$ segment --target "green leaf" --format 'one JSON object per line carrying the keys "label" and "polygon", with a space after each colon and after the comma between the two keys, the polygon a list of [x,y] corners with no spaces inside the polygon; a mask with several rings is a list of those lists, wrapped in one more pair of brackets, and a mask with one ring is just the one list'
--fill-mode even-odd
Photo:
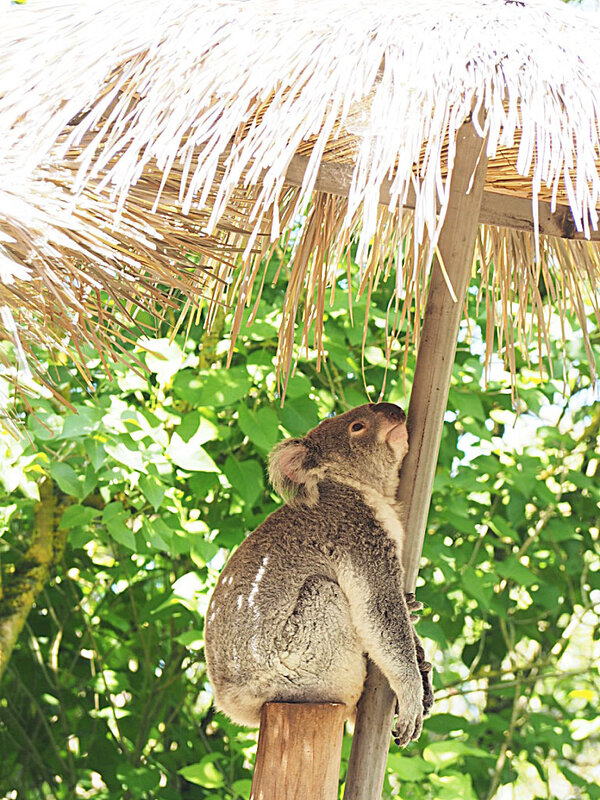
{"label": "green leaf", "polygon": [[74,504],[66,508],[62,515],[58,528],[69,529],[78,526],[86,526],[101,513],[98,509],[78,504]]}
{"label": "green leaf", "polygon": [[435,800],[478,800],[477,796],[473,790],[472,779],[470,775],[453,772],[442,775],[430,775],[429,779],[435,788]]}
{"label": "green leaf", "polygon": [[484,410],[479,394],[472,390],[464,391],[452,387],[449,394],[449,408],[457,412],[459,418],[470,417],[477,421],[485,420],[487,416]]}
{"label": "green leaf", "polygon": [[425,720],[426,729],[439,734],[447,734],[454,731],[461,731],[468,730],[471,723],[466,717],[459,716],[449,713],[442,713],[431,716]]}
{"label": "green leaf", "polygon": [[197,443],[202,444],[218,438],[219,430],[216,425],[195,411],[184,416],[181,423],[177,428],[178,434],[186,443],[193,437]]}
{"label": "green leaf", "polygon": [[64,425],[64,418],[54,412],[38,411],[28,417],[27,427],[36,440],[43,442],[49,441],[57,439]]}
{"label": "green leaf", "polygon": [[197,372],[187,369],[178,373],[173,382],[173,392],[194,407],[203,406],[216,407],[233,404],[248,394],[252,380],[245,367],[235,367],[228,370],[224,369],[202,370]]}
{"label": "green leaf", "polygon": [[84,498],[93,491],[97,485],[98,481],[96,474],[92,465],[88,464],[86,467],[83,483],[82,490]]}
{"label": "green leaf", "polygon": [[422,781],[424,777],[433,771],[433,767],[422,758],[415,756],[408,757],[404,756],[399,753],[391,753],[388,755],[387,768],[402,781]]}
{"label": "green leaf", "polygon": [[140,488],[148,501],[156,512],[161,505],[165,495],[165,487],[156,477],[147,475],[141,475],[139,482]]}
{"label": "green leaf", "polygon": [[448,523],[457,531],[471,535],[475,532],[475,528],[476,518],[466,515],[460,515],[447,510],[445,517]]}
{"label": "green leaf", "polygon": [[166,552],[170,552],[172,547],[173,531],[166,525],[162,519],[158,518],[151,521],[144,517],[142,524],[142,530],[145,538],[149,545],[158,550],[162,550]]}
{"label": "green leaf", "polygon": [[438,623],[433,622],[430,617],[425,617],[420,620],[418,624],[418,631],[419,635],[431,639],[442,647],[448,647],[448,639],[444,631],[444,628]]}
{"label": "green leaf", "polygon": [[117,776],[122,783],[138,797],[156,788],[160,782],[161,774],[159,770],[151,767],[149,764],[142,767],[135,768],[129,765],[121,765],[117,771]]}
{"label": "green leaf", "polygon": [[360,374],[360,363],[351,349],[349,349],[344,341],[337,341],[333,338],[328,338],[326,347],[328,358],[344,373],[351,372],[356,374]]}
{"label": "green leaf", "polygon": [[62,440],[67,439],[76,439],[84,436],[88,436],[97,430],[100,426],[103,414],[103,410],[93,407],[80,405],[74,407],[76,412],[66,417],[62,431],[58,438]]}
{"label": "green leaf", "polygon": [[138,346],[145,351],[145,357],[146,365],[151,372],[156,374],[159,384],[166,384],[181,368],[186,359],[186,355],[182,350],[177,343],[167,338],[148,339],[143,336],[138,342]]}
{"label": "green leaf", "polygon": [[193,650],[200,650],[204,645],[204,635],[203,631],[197,630],[190,630],[176,636],[175,641]]}
{"label": "green leaf", "polygon": [[494,581],[493,576],[483,573],[472,567],[467,567],[461,574],[461,586],[471,597],[480,602],[485,609],[489,609],[493,590],[493,585]]}
{"label": "green leaf", "polygon": [[264,487],[263,476],[264,471],[262,466],[259,462],[254,460],[238,461],[229,455],[225,462],[224,469],[224,473],[234,489],[242,498],[247,506],[252,507],[262,492]]}
{"label": "green leaf", "polygon": [[177,432],[174,432],[166,452],[176,466],[188,471],[215,472],[220,471],[216,464],[200,444],[194,436],[186,442],[182,438]]}
{"label": "green leaf", "polygon": [[54,461],[50,465],[49,471],[51,476],[55,481],[61,490],[66,494],[76,497],[81,500],[85,497],[83,482],[71,466],[63,462],[58,462]]}
{"label": "green leaf", "polygon": [[303,436],[319,423],[319,415],[318,408],[314,400],[313,400],[306,394],[291,400],[287,400],[281,412],[281,420],[283,425],[292,436]]}
{"label": "green leaf", "polygon": [[486,759],[493,759],[493,755],[487,751],[471,745],[459,740],[447,740],[430,743],[423,751],[424,758],[438,770],[445,769],[455,763],[461,761],[467,756],[474,756]]}
{"label": "green leaf", "polygon": [[222,774],[216,767],[214,762],[220,760],[223,756],[219,753],[209,753],[201,761],[182,768],[177,772],[190,782],[208,789],[213,789],[218,788],[224,785],[224,779]]}
{"label": "green leaf", "polygon": [[296,371],[296,374],[289,380],[286,393],[286,398],[284,408],[287,406],[288,402],[296,398],[307,397],[313,388],[308,377]]}
{"label": "green leaf", "polygon": [[93,438],[86,438],[83,443],[84,449],[93,467],[96,472],[100,471],[104,466],[106,461],[106,453],[103,443]]}
{"label": "green leaf", "polygon": [[489,527],[502,539],[508,539],[515,542],[520,542],[520,538],[518,533],[509,523],[508,521],[496,515],[488,522]]}
{"label": "green leaf", "polygon": [[128,471],[147,472],[147,467],[139,447],[130,437],[121,436],[114,444],[106,444],[105,449],[106,453],[118,462],[128,468]]}
{"label": "green leaf", "polygon": [[136,544],[135,537],[132,531],[125,522],[129,520],[129,514],[125,511],[121,502],[113,502],[105,507],[102,516],[102,520],[110,534],[115,540],[124,546],[132,550],[136,550]]}
{"label": "green leaf", "polygon": [[250,796],[252,781],[249,779],[241,779],[233,782],[231,787],[234,792],[241,798],[251,797]]}
{"label": "green leaf", "polygon": [[549,521],[541,533],[541,538],[550,540],[556,543],[572,540],[575,532],[573,523],[577,521],[570,518],[553,519]]}
{"label": "green leaf", "polygon": [[529,591],[536,606],[541,607],[555,611],[560,608],[561,602],[561,590],[560,586],[553,583],[542,582],[536,589],[530,589]]}
{"label": "green leaf", "polygon": [[280,438],[278,427],[279,423],[277,415],[271,408],[265,407],[261,408],[257,411],[250,410],[244,405],[238,405],[239,425],[243,432],[255,446],[264,451],[269,451],[277,443]]}
{"label": "green leaf", "polygon": [[195,565],[200,568],[203,568],[219,551],[219,546],[212,542],[200,536],[196,536],[190,550],[190,557]]}
{"label": "green leaf", "polygon": [[571,469],[568,475],[568,479],[581,489],[592,489],[597,487],[597,477],[592,478],[580,472]]}
{"label": "green leaf", "polygon": [[496,570],[498,574],[505,578],[510,579],[523,586],[528,586],[540,582],[540,578],[533,573],[525,566],[518,561],[517,557],[513,555],[504,560],[496,564]]}
{"label": "green leaf", "polygon": [[189,488],[194,497],[206,497],[209,493],[217,491],[220,486],[220,482],[217,473],[198,472],[190,475],[188,482]]}

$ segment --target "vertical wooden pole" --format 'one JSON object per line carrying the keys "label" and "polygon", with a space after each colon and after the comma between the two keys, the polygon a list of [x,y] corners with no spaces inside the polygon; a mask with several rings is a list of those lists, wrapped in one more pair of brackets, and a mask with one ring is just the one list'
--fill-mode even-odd
{"label": "vertical wooden pole", "polygon": [[[398,498],[405,506],[406,536],[403,558],[407,591],[414,591],[437,461],[463,303],[471,274],[474,250],[487,164],[484,143],[469,120],[459,129],[455,161],[451,179],[449,204],[439,242],[439,250],[458,301],[452,299],[439,264],[433,266],[408,414],[409,451],[401,470]],[[349,763],[344,800],[376,800],[381,797],[390,738],[394,699],[386,679],[373,664],[369,664],[368,676],[358,709],[356,727]]]}
{"label": "vertical wooden pole", "polygon": [[337,800],[343,728],[347,710],[345,705],[337,703],[284,703],[272,702],[264,705],[262,710],[257,753],[250,800]]}

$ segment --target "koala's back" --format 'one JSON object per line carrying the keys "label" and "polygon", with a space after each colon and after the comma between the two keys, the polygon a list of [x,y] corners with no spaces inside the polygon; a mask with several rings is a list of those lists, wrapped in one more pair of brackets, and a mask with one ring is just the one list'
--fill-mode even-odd
{"label": "koala's back", "polygon": [[248,537],[231,558],[221,575],[208,609],[206,637],[206,660],[217,705],[235,721],[245,724],[257,724],[261,706],[269,700],[328,701],[337,699],[352,708],[360,695],[364,680],[365,664],[363,650],[351,621],[348,602],[337,582],[335,560],[332,556],[339,536],[339,497],[329,504],[324,496],[314,508],[282,506]]}

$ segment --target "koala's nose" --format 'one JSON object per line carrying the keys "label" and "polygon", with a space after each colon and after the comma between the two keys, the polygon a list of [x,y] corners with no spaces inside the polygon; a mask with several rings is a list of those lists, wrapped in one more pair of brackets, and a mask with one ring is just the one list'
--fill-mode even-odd
{"label": "koala's nose", "polygon": [[372,404],[371,406],[371,410],[377,413],[382,413],[389,419],[394,420],[400,423],[404,422],[406,419],[406,415],[402,408],[391,403],[383,402],[382,403]]}

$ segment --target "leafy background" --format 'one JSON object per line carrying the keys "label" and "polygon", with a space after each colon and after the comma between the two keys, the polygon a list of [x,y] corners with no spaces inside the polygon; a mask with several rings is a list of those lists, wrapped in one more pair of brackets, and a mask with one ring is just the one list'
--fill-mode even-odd
{"label": "leafy background", "polygon": [[[45,353],[47,368],[73,411],[47,396],[14,401],[23,436],[0,436],[0,552],[5,599],[0,604],[0,625],[37,524],[39,494],[57,504],[53,537],[57,566],[31,612],[0,684],[0,798],[161,798],[248,798],[257,733],[236,727],[213,709],[203,658],[204,611],[226,556],[280,503],[265,481],[265,457],[282,436],[303,434],[325,416],[375,398],[385,383],[385,399],[408,405],[413,359],[395,342],[389,370],[384,359],[386,286],[374,289],[369,312],[367,347],[362,353],[362,324],[352,322],[341,290],[325,317],[327,361],[317,372],[314,352],[302,353],[282,407],[274,360],[282,290],[267,283],[255,325],[241,328],[230,369],[224,369],[229,342],[224,312],[211,335],[192,323],[186,336],[170,337],[173,320],[140,313],[125,348],[146,366],[106,364],[89,352],[90,387],[60,354]],[[426,608],[418,627],[435,670],[436,703],[419,741],[389,755],[385,797],[408,799],[600,797],[599,641],[600,575],[598,453],[600,413],[580,339],[573,331],[568,346],[539,365],[535,347],[522,353],[514,401],[500,360],[493,361],[486,384],[480,335],[486,326],[476,307],[474,287],[456,359],[418,590]],[[346,734],[343,751],[342,783],[351,741]],[[367,308],[364,298],[353,306],[356,321]],[[600,341],[593,333],[596,357]]]}

